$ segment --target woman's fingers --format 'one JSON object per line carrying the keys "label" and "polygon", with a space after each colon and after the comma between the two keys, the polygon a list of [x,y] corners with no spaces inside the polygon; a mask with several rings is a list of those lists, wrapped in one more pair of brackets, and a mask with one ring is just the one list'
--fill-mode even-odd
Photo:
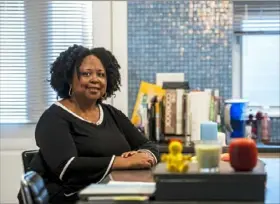
{"label": "woman's fingers", "polygon": [[153,166],[150,162],[146,162],[148,163],[145,163],[145,167],[147,168],[151,168]]}
{"label": "woman's fingers", "polygon": [[153,156],[148,152],[140,152],[143,153],[147,156],[149,163],[151,163],[152,166],[154,166],[156,161],[155,160]]}
{"label": "woman's fingers", "polygon": [[137,153],[136,151],[128,151],[130,152],[126,152],[121,155],[121,157],[126,158],[133,155]]}
{"label": "woman's fingers", "polygon": [[141,168],[151,168],[152,166],[152,164],[150,160],[144,160],[146,161],[142,161],[140,169]]}
{"label": "woman's fingers", "polygon": [[126,158],[128,154],[128,152],[126,152],[122,154],[121,157]]}
{"label": "woman's fingers", "polygon": [[137,153],[137,151],[130,151],[129,153],[128,151],[128,156],[131,156]]}
{"label": "woman's fingers", "polygon": [[[130,157],[134,155],[136,156],[135,160],[142,160],[142,162],[141,166],[145,168],[150,168],[155,165],[155,160],[154,158],[150,153],[146,152],[132,151],[128,151],[130,152],[124,152],[121,156],[121,157],[126,158]],[[137,158],[139,159],[136,159]]]}

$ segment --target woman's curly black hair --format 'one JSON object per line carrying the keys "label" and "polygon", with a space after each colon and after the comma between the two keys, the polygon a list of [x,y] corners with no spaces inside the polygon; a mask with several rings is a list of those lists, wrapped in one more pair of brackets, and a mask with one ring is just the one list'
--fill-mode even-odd
{"label": "woman's curly black hair", "polygon": [[104,48],[97,48],[89,49],[82,46],[74,44],[75,45],[71,46],[66,50],[60,53],[56,60],[51,64],[50,71],[51,76],[50,83],[51,87],[57,92],[57,96],[64,99],[66,98],[70,98],[69,92],[70,86],[72,82],[74,73],[79,73],[79,69],[82,62],[85,57],[89,55],[95,55],[102,63],[105,69],[107,78],[107,82],[106,97],[111,97],[114,93],[114,92],[120,89],[121,81],[119,69],[120,69],[120,66],[112,53]]}

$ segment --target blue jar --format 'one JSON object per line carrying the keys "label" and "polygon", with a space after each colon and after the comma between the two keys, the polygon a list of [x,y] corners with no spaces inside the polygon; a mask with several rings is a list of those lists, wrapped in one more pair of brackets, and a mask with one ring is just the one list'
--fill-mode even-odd
{"label": "blue jar", "polygon": [[224,116],[224,122],[227,133],[227,135],[230,139],[235,138],[242,138],[246,136],[246,113],[249,101],[244,99],[231,99],[225,101]]}

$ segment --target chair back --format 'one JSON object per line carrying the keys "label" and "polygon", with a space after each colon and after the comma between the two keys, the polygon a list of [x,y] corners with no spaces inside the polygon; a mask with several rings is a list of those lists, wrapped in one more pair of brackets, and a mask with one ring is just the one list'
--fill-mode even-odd
{"label": "chair back", "polygon": [[31,170],[30,168],[30,164],[33,158],[38,152],[38,150],[27,150],[23,152],[22,153],[22,160],[24,169],[24,173],[25,173]]}
{"label": "chair back", "polygon": [[21,180],[21,193],[24,204],[48,204],[49,196],[43,180],[41,176],[37,173],[33,171],[28,171],[28,172],[24,174]]}

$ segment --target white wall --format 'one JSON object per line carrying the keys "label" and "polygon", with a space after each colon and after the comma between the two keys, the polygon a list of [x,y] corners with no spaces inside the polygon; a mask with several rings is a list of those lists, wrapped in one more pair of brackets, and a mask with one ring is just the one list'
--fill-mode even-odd
{"label": "white wall", "polygon": [[[109,99],[106,102],[112,104],[117,108],[127,114],[127,37],[127,12],[126,1],[115,2],[109,1],[93,1],[93,27],[94,47],[104,47],[112,51],[121,65],[121,69],[122,85],[121,90],[117,93],[115,98]],[[21,157],[22,151],[29,149],[37,149],[34,139],[35,124],[11,125],[6,125],[0,124],[0,193],[0,203],[17,203],[17,195],[19,188],[20,179],[23,172]]]}
{"label": "white wall", "polygon": [[112,1],[112,51],[116,57],[120,64],[121,68],[120,72],[121,74],[121,80],[122,86],[120,91],[116,93],[116,96],[113,101],[113,105],[127,115],[128,113],[128,76],[127,72],[128,66],[128,53],[127,48],[128,50],[127,41],[127,2],[125,1]]}

